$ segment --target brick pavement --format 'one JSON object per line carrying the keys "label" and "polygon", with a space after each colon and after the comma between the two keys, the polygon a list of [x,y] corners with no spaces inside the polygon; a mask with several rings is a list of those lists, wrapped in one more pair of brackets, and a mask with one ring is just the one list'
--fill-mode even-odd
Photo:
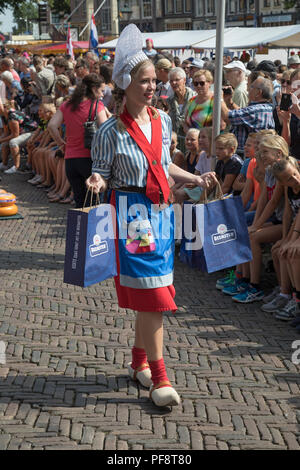
{"label": "brick pavement", "polygon": [[[45,193],[27,184],[25,175],[3,176],[0,186],[18,195],[20,212],[25,220],[0,221],[0,339],[6,343],[6,364],[0,364],[0,449],[105,449],[109,450],[174,449],[300,449],[299,368],[291,362],[292,342],[299,337],[292,328],[260,310],[258,303],[246,306],[233,304],[231,299],[222,295],[214,287],[217,275],[204,275],[176,262],[175,281],[179,310],[176,315],[165,314],[165,359],[169,375],[182,399],[182,405],[171,410],[157,410],[148,399],[148,391],[138,386],[127,377],[126,368],[133,342],[134,313],[118,307],[112,280],[84,289],[63,284],[64,241],[67,206],[48,203]],[[271,277],[267,276],[264,283],[270,288]]]}

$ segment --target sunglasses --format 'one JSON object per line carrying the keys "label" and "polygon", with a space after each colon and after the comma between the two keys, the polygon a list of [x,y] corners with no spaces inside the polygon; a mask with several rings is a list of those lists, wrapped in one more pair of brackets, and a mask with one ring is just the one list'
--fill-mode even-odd
{"label": "sunglasses", "polygon": [[196,87],[200,85],[201,86],[203,86],[208,82],[202,81],[197,82],[199,81],[193,81],[193,85]]}
{"label": "sunglasses", "polygon": [[285,84],[290,85],[291,85],[291,81],[289,80],[281,80],[281,84],[287,83]]}

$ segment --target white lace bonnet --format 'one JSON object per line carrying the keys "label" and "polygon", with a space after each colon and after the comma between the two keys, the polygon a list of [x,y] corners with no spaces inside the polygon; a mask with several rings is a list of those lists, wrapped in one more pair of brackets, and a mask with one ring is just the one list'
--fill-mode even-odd
{"label": "white lace bonnet", "polygon": [[120,36],[117,43],[115,53],[115,57],[112,78],[119,88],[124,90],[131,84],[131,78],[130,71],[139,63],[149,58],[146,55],[142,50],[143,44],[142,34],[135,24],[130,24],[125,27]]}

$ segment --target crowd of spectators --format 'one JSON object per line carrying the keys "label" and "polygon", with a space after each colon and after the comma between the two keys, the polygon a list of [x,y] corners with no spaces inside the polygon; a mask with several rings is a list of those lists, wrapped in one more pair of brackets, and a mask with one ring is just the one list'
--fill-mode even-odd
{"label": "crowd of spectators", "polygon": [[[218,280],[216,287],[237,302],[247,303],[263,300],[262,310],[272,313],[280,320],[292,320],[300,332],[300,173],[299,169],[300,149],[300,60],[297,54],[292,55],[285,64],[265,60],[258,63],[246,53],[241,58],[224,56],[223,81],[223,98],[221,102],[221,133],[215,140],[216,174],[223,192],[241,196],[249,231],[253,260],[245,265],[237,266],[224,278]],[[69,203],[83,208],[85,196],[85,181],[91,172],[91,153],[84,143],[84,123],[92,116],[99,126],[116,112],[112,77],[113,55],[98,56],[91,51],[73,60],[68,55],[48,56],[12,53],[3,55],[0,61],[0,131],[1,157],[0,170],[6,174],[31,173],[28,183],[46,192],[50,202]],[[173,162],[191,173],[201,174],[210,171],[212,163],[212,127],[214,96],[214,60],[191,57],[182,61],[167,51],[155,51],[152,40],[148,38],[145,53],[154,62],[157,78],[157,85],[152,104],[170,115],[173,130],[170,151]],[[278,285],[267,297],[261,288],[262,250],[269,246]],[[172,185],[174,201],[179,203],[192,198],[189,185]]]}

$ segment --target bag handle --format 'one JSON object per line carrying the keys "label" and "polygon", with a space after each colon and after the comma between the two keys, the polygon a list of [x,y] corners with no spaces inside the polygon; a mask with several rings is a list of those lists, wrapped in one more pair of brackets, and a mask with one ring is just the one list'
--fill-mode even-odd
{"label": "bag handle", "polygon": [[[92,208],[93,196],[93,189],[89,190],[89,188],[86,192],[85,198],[82,209],[81,208],[82,212],[84,210],[88,195],[89,192],[91,192],[90,205],[90,209]],[[100,200],[99,193],[95,193],[96,195],[96,201],[97,205],[100,205]]]}
{"label": "bag handle", "polygon": [[[96,100],[93,100],[90,107],[88,118],[88,122],[91,121],[92,112],[95,101]],[[99,101],[97,98],[96,103],[95,116],[93,120],[95,121],[97,116],[98,103]]]}
{"label": "bag handle", "polygon": [[[225,199],[224,198],[224,196],[219,180],[216,185],[216,190],[215,197],[214,201],[219,200]],[[208,200],[207,193],[207,189],[204,189],[203,194],[203,200],[201,203],[207,204],[209,202]]]}

